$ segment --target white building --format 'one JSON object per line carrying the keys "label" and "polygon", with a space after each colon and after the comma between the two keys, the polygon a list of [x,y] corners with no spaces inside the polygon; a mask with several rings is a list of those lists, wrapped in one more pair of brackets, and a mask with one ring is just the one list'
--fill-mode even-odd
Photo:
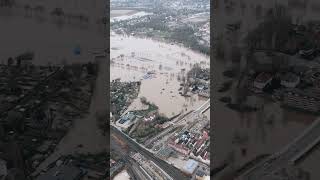
{"label": "white building", "polygon": [[186,164],[183,168],[183,171],[188,174],[190,174],[190,175],[194,173],[199,164],[198,162],[192,159],[189,159]]}
{"label": "white building", "polygon": [[284,75],[281,79],[281,85],[287,88],[293,88],[297,86],[300,82],[300,77],[292,73],[288,73]]}

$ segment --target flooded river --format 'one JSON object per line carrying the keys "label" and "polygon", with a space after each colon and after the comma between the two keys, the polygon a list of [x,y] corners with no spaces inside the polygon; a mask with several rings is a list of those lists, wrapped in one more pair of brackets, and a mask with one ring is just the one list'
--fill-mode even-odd
{"label": "flooded river", "polygon": [[[182,97],[179,93],[180,83],[177,79],[184,76],[189,69],[191,69],[194,64],[199,63],[203,67],[209,68],[210,64],[209,57],[192,51],[186,48],[177,45],[160,42],[149,39],[144,39],[133,37],[128,37],[112,34],[110,39],[111,45],[111,52],[110,56],[111,60],[111,68],[110,72],[111,80],[121,78],[121,81],[142,81],[139,97],[146,97],[148,101],[155,103],[159,108],[160,113],[162,113],[170,117],[179,113],[183,110],[185,111],[189,111],[199,106],[205,102],[206,98],[202,98],[197,95],[192,95],[189,97]],[[155,72],[148,76],[146,72]]]}

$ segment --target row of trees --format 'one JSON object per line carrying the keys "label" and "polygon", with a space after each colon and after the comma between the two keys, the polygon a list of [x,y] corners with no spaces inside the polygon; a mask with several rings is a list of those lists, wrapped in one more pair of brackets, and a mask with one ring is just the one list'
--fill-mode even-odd
{"label": "row of trees", "polygon": [[[187,47],[205,54],[210,54],[210,47],[199,43],[199,39],[195,36],[195,32],[194,27],[187,25],[178,26],[177,28],[173,28],[168,26],[169,20],[167,20],[168,14],[157,14],[152,16],[148,16],[144,18],[140,18],[139,20],[129,20],[118,22],[112,23],[111,28],[114,29],[122,28],[126,34],[136,33],[139,32],[144,33],[148,37],[156,37],[157,35],[156,31],[160,31],[162,34],[166,34],[165,38],[171,41],[178,42],[183,44]],[[177,18],[175,13],[172,18]],[[148,30],[152,28],[152,31]]]}

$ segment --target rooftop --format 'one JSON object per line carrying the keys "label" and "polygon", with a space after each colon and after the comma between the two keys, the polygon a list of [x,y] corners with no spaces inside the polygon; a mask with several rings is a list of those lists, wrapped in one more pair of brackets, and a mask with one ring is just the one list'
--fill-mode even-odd
{"label": "rooftop", "polygon": [[268,81],[272,78],[272,75],[268,73],[263,73],[265,72],[261,73],[256,77],[255,81],[257,82],[264,83]]}
{"label": "rooftop", "polygon": [[131,121],[136,117],[132,112],[128,112],[128,113],[121,117],[120,121],[118,122],[122,124],[128,121]]}
{"label": "rooftop", "polygon": [[197,167],[199,163],[196,161],[192,159],[189,159],[186,164],[184,168],[184,170],[188,173],[192,174],[195,170]]}

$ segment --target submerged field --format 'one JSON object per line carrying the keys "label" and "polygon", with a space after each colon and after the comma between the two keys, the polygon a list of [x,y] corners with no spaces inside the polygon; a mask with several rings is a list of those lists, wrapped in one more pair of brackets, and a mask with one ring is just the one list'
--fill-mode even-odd
{"label": "submerged field", "polygon": [[[160,42],[149,39],[144,39],[114,35],[111,38],[111,68],[110,72],[111,80],[121,78],[121,81],[142,81],[138,98],[146,97],[148,101],[154,103],[159,107],[159,111],[169,117],[177,114],[183,111],[189,111],[204,103],[206,99],[193,94],[189,97],[184,97],[179,94],[180,83],[178,79],[184,75],[194,64],[198,63],[207,68],[210,66],[209,57],[179,46]],[[150,77],[145,75],[150,71],[156,72]]]}

